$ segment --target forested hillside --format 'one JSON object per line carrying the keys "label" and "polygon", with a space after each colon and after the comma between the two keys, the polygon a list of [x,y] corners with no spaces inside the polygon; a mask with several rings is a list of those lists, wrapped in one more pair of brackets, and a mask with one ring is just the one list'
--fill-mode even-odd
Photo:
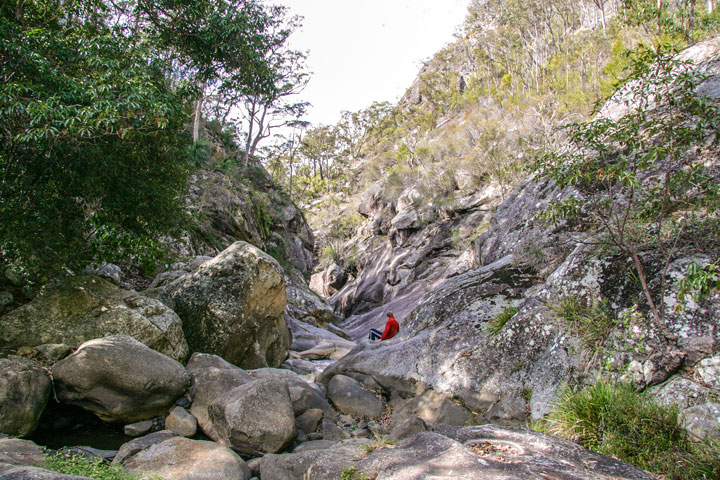
{"label": "forested hillside", "polygon": [[457,191],[491,183],[497,186],[502,197],[527,174],[537,156],[562,144],[564,138],[559,126],[588,119],[604,101],[657,53],[674,51],[717,32],[717,14],[713,2],[587,1],[545,1],[521,2],[492,0],[473,2],[457,39],[425,63],[415,82],[397,105],[379,103],[359,112],[347,112],[339,124],[300,131],[283,146],[284,154],[268,158],[268,169],[295,200],[307,206],[314,228],[327,234],[328,255],[343,256],[337,246],[361,220],[353,211],[359,195],[375,183],[381,184],[387,198],[397,197],[408,185],[415,185],[426,202],[439,212]]}

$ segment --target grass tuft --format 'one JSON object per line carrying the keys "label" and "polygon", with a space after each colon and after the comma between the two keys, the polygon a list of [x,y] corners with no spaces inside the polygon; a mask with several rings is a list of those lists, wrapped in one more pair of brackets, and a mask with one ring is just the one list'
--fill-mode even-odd
{"label": "grass tuft", "polygon": [[492,336],[497,335],[511,318],[518,313],[518,308],[512,305],[507,307],[499,314],[489,322],[488,333]]}
{"label": "grass tuft", "polygon": [[562,299],[556,307],[552,308],[555,314],[572,329],[573,333],[579,335],[583,340],[587,348],[594,349],[600,346],[607,337],[612,329],[618,324],[618,320],[609,312],[605,304],[601,302],[593,304],[589,306],[585,304],[575,296],[570,296]]}
{"label": "grass tuft", "polygon": [[696,479],[720,479],[720,444],[692,443],[677,422],[678,409],[659,406],[644,395],[634,391],[631,386],[598,380],[596,384],[579,391],[567,389],[546,418],[532,425],[534,429],[572,441],[597,452],[614,457],[671,480]]}
{"label": "grass tuft", "polygon": [[54,472],[69,475],[87,477],[99,480],[161,480],[156,477],[129,474],[120,465],[110,465],[99,458],[89,459],[76,455],[71,455],[60,452],[53,455],[48,455],[46,461],[45,468]]}

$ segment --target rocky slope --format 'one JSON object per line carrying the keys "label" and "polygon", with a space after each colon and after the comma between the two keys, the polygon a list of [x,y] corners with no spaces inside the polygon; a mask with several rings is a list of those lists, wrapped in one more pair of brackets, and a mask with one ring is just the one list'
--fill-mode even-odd
{"label": "rocky slope", "polygon": [[[491,216],[487,230],[472,241],[472,266],[456,269],[437,243],[418,243],[415,250],[404,239],[432,238],[434,226],[423,231],[412,207],[399,201],[394,209],[400,212],[385,224],[388,242],[365,257],[371,258],[357,276],[330,298],[338,310],[352,314],[344,324],[358,339],[382,321],[381,309],[396,310],[402,318],[399,338],[377,344],[363,344],[323,373],[321,380],[328,384],[336,374],[351,376],[386,393],[391,398],[412,398],[432,390],[457,399],[483,421],[517,424],[544,416],[565,385],[581,385],[600,375],[632,382],[639,388],[688,381],[692,391],[703,392],[692,399],[683,396],[679,406],[700,405],[708,412],[719,391],[704,379],[720,348],[720,294],[715,293],[677,309],[681,277],[692,260],[704,266],[714,261],[718,244],[709,239],[707,256],[688,250],[668,265],[664,320],[670,334],[665,338],[642,308],[643,294],[637,282],[633,282],[631,261],[621,256],[600,252],[587,243],[588,233],[578,234],[570,223],[551,226],[537,218],[552,200],[564,199],[572,190],[561,190],[552,181],[538,177],[525,180],[502,201],[492,215],[469,210],[467,224],[460,215],[453,224],[471,228]],[[717,100],[720,71],[720,40],[715,38],[689,48],[680,57],[693,62],[694,68],[707,76],[698,91]],[[593,337],[567,312],[570,304],[585,312],[606,301],[612,319],[600,337]],[[628,108],[627,94],[621,90],[603,110],[602,116]],[[718,175],[716,151],[708,148],[703,161],[711,175]],[[367,215],[382,210],[381,202],[362,203],[358,211]],[[659,289],[662,269],[655,269],[648,281],[653,289]],[[363,238],[368,246],[378,240]],[[661,392],[667,387],[659,386],[650,391]],[[435,271],[427,265],[444,265]],[[643,253],[653,259],[653,251]],[[430,271],[430,281],[422,283]],[[667,400],[667,392],[658,394]]]}

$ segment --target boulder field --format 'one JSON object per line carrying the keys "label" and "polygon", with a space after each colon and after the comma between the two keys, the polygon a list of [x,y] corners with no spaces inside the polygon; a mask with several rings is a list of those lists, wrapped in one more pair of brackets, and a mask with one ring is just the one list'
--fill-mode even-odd
{"label": "boulder field", "polygon": [[[392,417],[385,398],[349,377],[335,376],[326,394],[324,388],[286,369],[243,370],[211,354],[193,354],[188,368],[124,335],[90,341],[52,369],[60,373],[75,361],[84,361],[85,391],[76,390],[73,401],[99,415],[98,404],[124,405],[128,413],[113,418],[121,423],[162,413],[153,423],[155,431],[126,442],[116,453],[83,448],[84,455],[99,455],[133,474],[152,475],[165,480],[202,480],[219,478],[235,480],[265,479],[332,480],[353,474],[379,479],[411,479],[438,478],[499,480],[508,478],[609,479],[641,480],[654,478],[639,469],[586,450],[574,444],[534,432],[495,425],[467,426],[472,420],[448,406],[449,398],[438,395],[425,395],[424,400],[397,408],[402,420]],[[44,470],[44,451],[31,441],[1,436],[0,441],[0,479],[81,479]],[[190,404],[191,413],[202,407],[205,418],[197,423],[207,438],[185,430],[187,418],[195,418],[179,404]],[[177,390],[164,389],[165,399],[162,408],[152,387],[158,374],[170,380],[166,385],[179,385]],[[422,428],[393,428],[394,441],[388,440],[388,424],[407,424],[410,418]],[[56,387],[62,393],[65,380],[55,377]],[[122,365],[131,358],[137,358],[138,365]],[[138,401],[146,385],[147,402]],[[108,349],[107,362],[97,356]],[[18,370],[28,369],[25,363],[17,361]]]}

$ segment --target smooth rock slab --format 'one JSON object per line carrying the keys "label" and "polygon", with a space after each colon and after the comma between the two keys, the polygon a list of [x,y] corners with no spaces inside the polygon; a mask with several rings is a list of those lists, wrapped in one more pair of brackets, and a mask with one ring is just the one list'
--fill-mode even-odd
{"label": "smooth rock slab", "polygon": [[383,409],[383,403],[371,392],[363,388],[362,384],[355,379],[342,375],[337,375],[332,378],[328,385],[328,397],[338,410],[346,414],[377,419],[381,416]]}
{"label": "smooth rock slab", "polygon": [[52,387],[48,374],[36,362],[20,357],[0,358],[0,432],[14,436],[25,437],[33,432],[47,403]]}
{"label": "smooth rock slab", "polygon": [[94,413],[104,421],[130,423],[163,415],[179,396],[185,392],[190,382],[189,374],[180,363],[151,349],[129,336],[120,335],[85,342],[75,353],[55,364],[52,369],[58,399],[62,402],[79,406]]}
{"label": "smooth rock slab", "polygon": [[242,453],[256,455],[268,452],[275,453],[287,447],[297,434],[294,414],[287,383],[280,378],[264,378],[243,385],[232,390],[209,405],[208,410],[210,422],[213,426],[215,435],[213,439]]}
{"label": "smooth rock slab", "polygon": [[240,457],[228,448],[213,442],[193,440],[182,437],[173,437],[151,445],[129,456],[124,457],[121,462],[112,462],[115,464],[120,463],[130,474],[139,474],[154,475],[166,480],[248,480],[250,476],[250,469]]}

